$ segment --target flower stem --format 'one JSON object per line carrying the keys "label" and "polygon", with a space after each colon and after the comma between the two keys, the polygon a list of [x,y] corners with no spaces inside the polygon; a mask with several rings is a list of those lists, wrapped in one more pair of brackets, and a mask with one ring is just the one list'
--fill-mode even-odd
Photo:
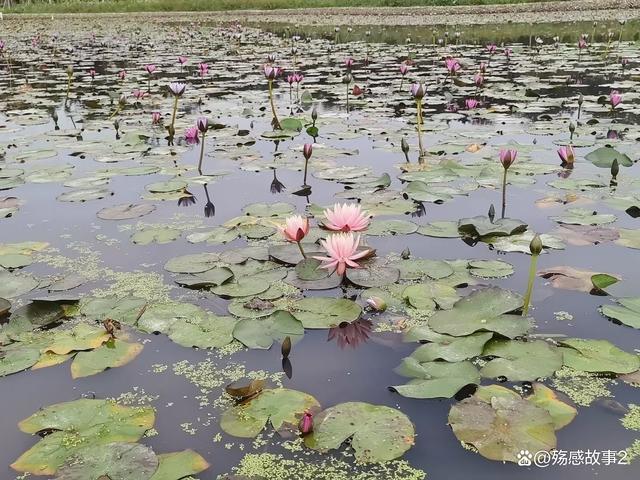
{"label": "flower stem", "polygon": [[522,312],[522,316],[527,316],[531,299],[533,288],[537,267],[537,263],[539,255],[535,254],[532,254],[531,259],[527,289],[525,296],[523,308]]}
{"label": "flower stem", "polygon": [[205,133],[202,133],[202,140],[200,154],[198,167],[198,171],[202,176],[202,165],[204,152],[205,142]]}
{"label": "flower stem", "polygon": [[507,173],[508,171],[505,167],[503,175],[502,190],[502,207],[501,218],[505,219],[506,205],[506,193],[507,177]]}
{"label": "flower stem", "polygon": [[281,130],[282,128],[278,119],[274,102],[273,95],[273,82],[274,81],[270,80],[268,81],[269,97],[270,103],[272,111],[273,119],[273,125],[274,129]]}
{"label": "flower stem", "polygon": [[296,242],[300,251],[301,254],[304,259],[306,259],[307,258],[305,253],[301,245],[301,242]]}
{"label": "flower stem", "polygon": [[171,130],[174,130],[175,127],[174,126],[177,113],[178,102],[178,98],[176,95],[174,98],[174,103],[172,116],[171,125]]}
{"label": "flower stem", "polygon": [[416,100],[417,114],[417,124],[418,136],[419,152],[419,156],[418,160],[419,164],[424,164],[424,153],[422,141],[422,109],[421,100]]}
{"label": "flower stem", "polygon": [[308,159],[305,159],[305,165],[304,172],[303,185],[304,187],[308,186],[307,183],[308,162]]}
{"label": "flower stem", "polygon": [[347,114],[349,111],[349,83],[347,83],[346,92],[346,108]]}

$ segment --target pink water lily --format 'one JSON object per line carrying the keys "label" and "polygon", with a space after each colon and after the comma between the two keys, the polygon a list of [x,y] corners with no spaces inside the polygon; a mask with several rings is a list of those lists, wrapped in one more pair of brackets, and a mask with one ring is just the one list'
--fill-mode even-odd
{"label": "pink water lily", "polygon": [[609,96],[609,99],[612,109],[615,109],[622,101],[622,95],[616,90],[612,90]]}
{"label": "pink water lily", "polygon": [[415,83],[410,86],[410,91],[413,97],[417,99],[422,99],[426,93],[424,85],[420,83]]}
{"label": "pink water lily", "polygon": [[445,65],[450,75],[454,75],[462,68],[458,60],[450,57],[446,59],[445,60]]}
{"label": "pink water lily", "polygon": [[511,60],[510,59],[513,53],[513,50],[510,48],[505,48],[504,50],[504,54],[507,60]]}
{"label": "pink water lily", "polygon": [[92,80],[94,79],[96,74],[96,70],[94,69],[90,69],[89,72],[89,74]]}
{"label": "pink water lily", "polygon": [[279,76],[280,76],[282,72],[282,68],[275,66],[268,65],[264,65],[263,68],[263,72],[267,80],[273,80]]}
{"label": "pink water lily", "polygon": [[308,218],[304,218],[299,215],[293,215],[295,216],[288,217],[285,222],[285,226],[281,227],[281,231],[287,241],[299,243],[308,233],[310,227]]}
{"label": "pink water lily", "polygon": [[186,85],[185,83],[175,82],[171,82],[168,87],[170,91],[175,97],[179,97],[183,95],[186,89]]}
{"label": "pink water lily", "polygon": [[209,68],[208,64],[203,62],[198,64],[198,69],[201,77],[204,77],[208,72]]}
{"label": "pink water lily", "polygon": [[578,48],[581,49],[586,49],[588,46],[586,39],[583,37],[581,37],[578,42]]}
{"label": "pink water lily", "polygon": [[466,99],[465,102],[465,106],[467,110],[472,110],[478,107],[479,106],[479,102],[475,99]]}
{"label": "pink water lily", "polygon": [[307,435],[313,431],[313,415],[310,411],[306,411],[300,420],[299,425],[299,430],[302,435]]}
{"label": "pink water lily", "polygon": [[354,62],[353,58],[352,58],[349,57],[344,60],[344,64],[347,69],[350,70],[352,69]]}
{"label": "pink water lily", "polygon": [[484,76],[481,74],[476,74],[474,77],[474,82],[476,87],[478,88],[482,87],[482,86],[484,82]]}
{"label": "pink water lily", "polygon": [[399,67],[400,72],[403,77],[409,72],[410,68],[406,63],[402,63]]}
{"label": "pink water lily", "polygon": [[360,239],[359,235],[354,236],[352,232],[334,234],[328,236],[326,240],[321,240],[321,244],[327,252],[328,256],[314,256],[313,258],[322,262],[321,268],[329,270],[335,270],[337,274],[342,276],[346,271],[347,267],[354,268],[362,268],[356,261],[370,254],[372,250],[366,249],[359,251]]}
{"label": "pink water lily", "polygon": [[138,89],[134,89],[132,93],[132,96],[137,100],[142,100],[148,94],[142,90]]}
{"label": "pink water lily", "polygon": [[185,56],[179,56],[178,58],[178,62],[182,65],[184,65],[186,62],[187,64],[188,58]]}
{"label": "pink water lily", "polygon": [[496,52],[497,48],[497,47],[495,43],[491,43],[486,45],[486,50],[492,55]]}
{"label": "pink water lily", "polygon": [[324,214],[327,220],[322,226],[330,230],[346,232],[355,231],[362,231],[368,228],[370,219],[368,215],[364,212],[359,204],[342,204],[336,203],[332,209],[325,209]]}
{"label": "pink water lily", "polygon": [[161,121],[161,117],[162,119],[161,113],[156,111],[152,113],[152,124],[155,125],[159,124]]}
{"label": "pink water lily", "polygon": [[196,127],[190,127],[185,130],[185,140],[189,143],[198,143],[199,139],[198,132],[198,128]]}
{"label": "pink water lily", "polygon": [[125,69],[123,69],[118,72],[118,77],[120,80],[124,80],[126,76],[127,73]]}
{"label": "pink water lily", "polygon": [[502,164],[506,171],[515,161],[517,156],[517,150],[513,149],[506,150],[500,150],[499,157]]}
{"label": "pink water lily", "polygon": [[573,165],[575,158],[575,154],[572,145],[568,145],[562,147],[557,150],[557,152],[563,164]]}
{"label": "pink water lily", "polygon": [[157,68],[155,64],[146,64],[145,67],[146,72],[151,75],[152,74],[156,71]]}

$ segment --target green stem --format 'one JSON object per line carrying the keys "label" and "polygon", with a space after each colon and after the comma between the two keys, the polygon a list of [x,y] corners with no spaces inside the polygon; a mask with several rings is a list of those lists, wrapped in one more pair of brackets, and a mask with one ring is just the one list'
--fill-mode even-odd
{"label": "green stem", "polygon": [[278,119],[274,102],[273,95],[273,81],[269,79],[268,83],[269,95],[269,99],[272,111],[273,119],[273,125],[275,129],[279,130],[283,129],[282,128]]}
{"label": "green stem", "polygon": [[68,79],[68,83],[67,87],[66,98],[70,97],[69,96],[71,85],[71,78],[69,75]]}
{"label": "green stem", "polygon": [[177,113],[178,102],[178,98],[176,95],[174,98],[174,103],[172,116],[171,125],[171,130],[174,130],[175,121]]}
{"label": "green stem", "polygon": [[109,120],[110,120],[119,113],[121,109],[120,104],[118,104],[118,107],[116,109],[109,118]]}
{"label": "green stem", "polygon": [[502,209],[501,218],[505,219],[506,203],[506,194],[507,174],[508,170],[504,169],[503,177],[502,190]]}
{"label": "green stem", "polygon": [[308,186],[307,183],[308,162],[308,161],[309,160],[305,158],[305,165],[304,172],[303,185],[304,187]]}
{"label": "green stem", "polygon": [[528,313],[530,303],[534,284],[535,277],[537,269],[537,263],[539,255],[534,254],[531,256],[531,260],[529,273],[527,289],[525,296],[523,308],[522,312],[522,316],[526,316]]}
{"label": "green stem", "polygon": [[301,254],[304,259],[306,259],[307,258],[305,253],[302,247],[300,242],[296,242],[300,251]]}
{"label": "green stem", "polygon": [[418,134],[419,156],[418,163],[423,165],[424,161],[424,154],[422,140],[422,109],[421,100],[416,100],[417,114],[417,126]]}
{"label": "green stem", "polygon": [[347,114],[349,111],[349,88],[350,84],[348,83],[347,82],[346,93],[346,108]]}
{"label": "green stem", "polygon": [[204,152],[205,140],[205,133],[203,133],[202,136],[202,140],[200,154],[198,168],[200,175],[202,175],[202,165]]}

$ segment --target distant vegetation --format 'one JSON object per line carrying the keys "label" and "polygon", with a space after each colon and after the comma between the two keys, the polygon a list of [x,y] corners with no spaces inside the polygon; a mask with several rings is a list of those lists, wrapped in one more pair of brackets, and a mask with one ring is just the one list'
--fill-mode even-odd
{"label": "distant vegetation", "polygon": [[540,2],[546,0],[184,0],[180,1],[172,0],[30,0],[3,0],[4,12],[27,13],[86,13],[168,11],[206,11],[225,10],[262,9],[266,10],[289,8],[342,7],[364,7],[368,6],[381,7],[434,6],[507,4]]}

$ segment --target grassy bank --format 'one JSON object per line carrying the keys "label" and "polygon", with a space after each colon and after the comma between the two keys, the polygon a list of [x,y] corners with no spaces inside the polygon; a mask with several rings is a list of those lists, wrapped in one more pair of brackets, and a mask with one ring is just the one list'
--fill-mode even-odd
{"label": "grassy bank", "polygon": [[49,2],[49,0],[32,0],[28,4],[24,1],[17,3],[13,0],[13,7],[2,11],[14,13],[87,13],[173,11],[218,11],[256,9],[271,10],[289,8],[346,7],[397,7],[422,6],[486,5],[542,2],[546,0],[184,0],[180,1],[168,0],[68,0]]}

